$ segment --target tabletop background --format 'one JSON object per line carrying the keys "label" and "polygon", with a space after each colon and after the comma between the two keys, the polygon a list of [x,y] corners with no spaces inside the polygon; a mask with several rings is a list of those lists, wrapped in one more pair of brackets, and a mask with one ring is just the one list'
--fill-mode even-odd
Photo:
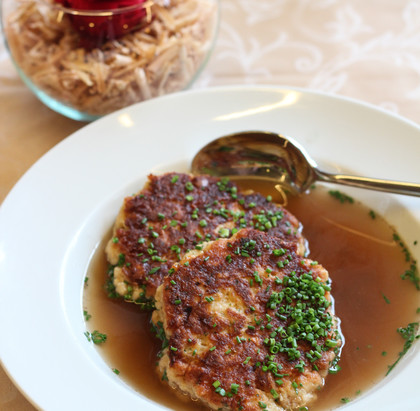
{"label": "tabletop background", "polygon": [[[243,84],[264,84],[302,87],[355,98],[378,106],[420,123],[420,0],[221,0],[221,20],[218,38],[211,59],[192,88],[199,88]],[[49,149],[85,124],[68,119],[52,111],[40,103],[21,81],[0,38],[0,204],[24,172]],[[19,392],[0,367],[0,410],[26,411],[35,409]]]}

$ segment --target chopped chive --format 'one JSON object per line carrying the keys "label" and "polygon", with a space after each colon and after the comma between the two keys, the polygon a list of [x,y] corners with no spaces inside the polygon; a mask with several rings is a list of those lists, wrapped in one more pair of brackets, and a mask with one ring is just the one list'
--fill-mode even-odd
{"label": "chopped chive", "polygon": [[327,192],[333,197],[340,201],[342,203],[348,202],[349,204],[354,203],[354,199],[351,197],[337,190],[331,190]]}
{"label": "chopped chive", "polygon": [[83,314],[85,319],[85,321],[87,321],[92,317],[88,312],[87,310],[83,310]]}
{"label": "chopped chive", "polygon": [[227,228],[222,228],[219,230],[219,234],[221,238],[225,238],[229,237],[229,229]]}
{"label": "chopped chive", "polygon": [[239,384],[233,383],[231,385],[231,391],[233,394],[237,394],[239,389]]}
{"label": "chopped chive", "polygon": [[391,302],[387,296],[385,296],[382,292],[382,296],[386,303],[388,304],[392,303]]}
{"label": "chopped chive", "polygon": [[187,182],[185,185],[186,190],[189,191],[193,191],[194,189],[194,187],[192,183],[191,182]]}
{"label": "chopped chive", "polygon": [[150,275],[154,274],[162,268],[160,267],[155,267],[151,269],[148,274]]}
{"label": "chopped chive", "polygon": [[412,345],[416,340],[420,338],[418,331],[420,325],[419,322],[412,322],[414,323],[409,323],[407,327],[401,327],[397,329],[397,332],[406,340],[404,344],[403,349],[398,355],[397,359],[392,365],[388,366],[388,370],[386,374],[387,375],[389,374],[401,359],[408,351]]}
{"label": "chopped chive", "polygon": [[[91,333],[90,334],[90,339],[93,343],[98,345],[103,343],[106,342],[107,338],[107,335],[99,332],[100,331],[96,330]],[[88,339],[89,341],[89,338]]]}

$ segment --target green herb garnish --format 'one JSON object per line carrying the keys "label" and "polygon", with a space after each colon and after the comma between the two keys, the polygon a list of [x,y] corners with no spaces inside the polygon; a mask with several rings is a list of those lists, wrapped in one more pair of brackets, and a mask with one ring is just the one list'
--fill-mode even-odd
{"label": "green herb garnish", "polygon": [[354,203],[354,199],[351,197],[337,190],[331,190],[327,192],[333,197],[340,201],[342,203],[343,203],[347,202],[351,204]]}
{"label": "green herb garnish", "polygon": [[392,365],[388,366],[388,370],[386,374],[387,376],[401,359],[408,351],[416,339],[420,338],[420,335],[417,334],[419,327],[419,321],[414,323],[410,323],[406,328],[401,327],[397,329],[397,332],[406,340],[404,344],[403,349],[399,354],[397,359]]}

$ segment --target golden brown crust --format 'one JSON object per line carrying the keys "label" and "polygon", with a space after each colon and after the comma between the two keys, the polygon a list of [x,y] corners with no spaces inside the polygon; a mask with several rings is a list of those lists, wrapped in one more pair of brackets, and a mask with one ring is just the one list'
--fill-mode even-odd
{"label": "golden brown crust", "polygon": [[185,174],[168,173],[160,176],[150,175],[144,189],[136,195],[126,198],[115,225],[112,240],[108,243],[106,251],[109,262],[114,265],[119,265],[114,272],[114,283],[117,293],[135,301],[143,290],[146,297],[153,297],[157,288],[173,264],[181,259],[188,251],[200,246],[201,242],[214,240],[220,237],[229,237],[240,228],[252,226],[293,242],[301,254],[306,252],[300,224],[294,216],[282,207],[274,204],[258,193],[242,194],[233,183],[207,176],[192,176]]}
{"label": "golden brown crust", "polygon": [[[341,342],[337,329],[337,321],[331,310],[327,271],[320,265],[297,254],[295,243],[252,229],[243,229],[230,239],[219,240],[209,243],[199,255],[188,255],[173,267],[173,271],[165,278],[156,295],[156,310],[153,314],[153,322],[165,331],[168,343],[158,367],[161,374],[166,377],[171,385],[214,408],[258,410],[265,406],[269,409],[291,409],[304,406],[312,400],[321,386]],[[303,331],[298,327],[305,323],[309,326]],[[318,331],[319,324],[326,326],[324,331]]]}

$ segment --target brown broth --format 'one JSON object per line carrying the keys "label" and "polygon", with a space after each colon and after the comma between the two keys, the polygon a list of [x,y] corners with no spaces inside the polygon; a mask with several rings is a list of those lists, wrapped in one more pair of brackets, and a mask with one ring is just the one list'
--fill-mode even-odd
{"label": "brown broth", "polygon": [[[287,207],[303,223],[303,232],[309,243],[311,258],[320,262],[329,272],[332,283],[332,294],[335,300],[335,312],[341,320],[341,327],[345,340],[339,364],[342,370],[337,373],[328,375],[325,387],[320,391],[318,400],[310,407],[311,411],[327,410],[339,407],[343,398],[355,399],[384,378],[389,366],[396,360],[404,342],[401,336],[396,332],[398,328],[416,320],[416,309],[419,305],[419,293],[411,282],[400,278],[408,267],[402,249],[393,239],[394,230],[380,217],[372,218],[367,207],[357,203],[341,203],[322,190],[317,188],[307,195],[290,200]],[[160,343],[150,332],[149,315],[140,312],[135,305],[108,299],[103,289],[107,266],[104,255],[105,240],[98,248],[88,270],[89,281],[85,291],[85,308],[92,316],[88,324],[90,331],[97,329],[107,334],[107,342],[99,348],[110,367],[119,369],[121,378],[143,395],[174,410],[206,410],[196,402],[180,400],[172,390],[163,385],[154,370],[156,358]],[[270,187],[259,184],[258,191],[265,195],[270,194],[276,200],[276,194]],[[253,188],[250,182],[241,184],[245,188]]]}

